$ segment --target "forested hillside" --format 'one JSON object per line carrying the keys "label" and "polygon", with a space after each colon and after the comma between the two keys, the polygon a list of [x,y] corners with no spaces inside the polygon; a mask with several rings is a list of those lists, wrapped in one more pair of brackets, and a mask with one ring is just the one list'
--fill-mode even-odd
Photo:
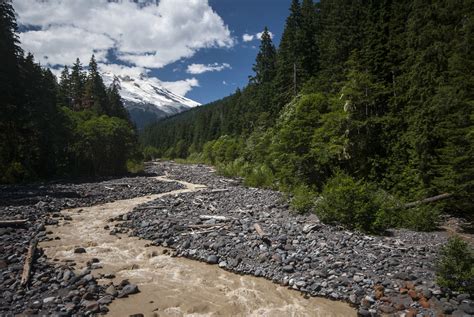
{"label": "forested hillside", "polygon": [[[375,231],[391,226],[405,226],[428,230],[435,226],[439,211],[460,213],[467,216],[473,215],[474,169],[474,113],[474,55],[474,5],[473,1],[453,0],[428,1],[422,0],[375,1],[357,0],[322,0],[318,3],[308,0],[293,0],[279,47],[275,48],[269,35],[265,30],[253,69],[255,73],[251,78],[247,87],[226,98],[157,123],[144,131],[142,138],[150,153],[172,158],[189,158],[218,165],[223,173],[243,176],[249,185],[278,188],[294,194],[293,203],[298,210],[317,209],[321,218],[328,222],[336,221],[368,231]],[[409,205],[412,209],[404,208],[403,203],[447,193],[432,204]]]}
{"label": "forested hillside", "polygon": [[126,172],[126,162],[137,154],[137,137],[125,111],[118,91],[119,87],[115,83],[106,88],[97,69],[94,57],[92,57],[86,73],[78,59],[70,70],[66,67],[62,73],[59,85],[53,73],[35,62],[32,54],[25,55],[20,46],[16,32],[17,28],[13,9],[9,1],[0,1],[0,8],[0,178],[0,182],[16,182],[61,176],[107,175]]}

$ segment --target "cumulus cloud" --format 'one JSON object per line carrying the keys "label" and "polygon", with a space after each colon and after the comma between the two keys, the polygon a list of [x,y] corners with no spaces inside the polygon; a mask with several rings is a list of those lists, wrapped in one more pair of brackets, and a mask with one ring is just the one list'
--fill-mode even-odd
{"label": "cumulus cloud", "polygon": [[219,63],[215,63],[211,64],[206,64],[208,65],[202,64],[192,64],[188,65],[186,72],[192,74],[201,74],[207,72],[219,72],[225,69],[231,69],[231,68],[230,64],[226,63],[218,64]]}
{"label": "cumulus cloud", "polygon": [[194,87],[199,87],[199,82],[196,78],[192,78],[178,81],[170,82],[161,82],[162,86],[176,94],[184,96]]}
{"label": "cumulus cloud", "polygon": [[[248,33],[243,34],[242,39],[245,42],[250,42],[254,40],[260,40],[263,34],[263,32],[258,32],[260,33],[252,34],[246,34]],[[273,39],[273,33],[269,31],[269,34],[272,39]]]}
{"label": "cumulus cloud", "polygon": [[245,33],[242,37],[243,41],[245,42],[249,42],[253,40],[255,36],[250,34]]}
{"label": "cumulus cloud", "polygon": [[113,51],[118,59],[134,66],[149,68],[159,68],[181,59],[191,57],[200,49],[214,47],[227,48],[234,45],[234,41],[228,28],[222,19],[209,5],[208,0],[160,0],[157,5],[154,0],[137,3],[127,0],[118,1],[96,0],[14,0],[13,4],[17,13],[19,24],[35,27],[20,34],[20,39],[25,50],[32,52],[43,65],[59,65],[70,64],[78,57],[85,62],[93,52],[98,61],[107,62],[108,52]]}

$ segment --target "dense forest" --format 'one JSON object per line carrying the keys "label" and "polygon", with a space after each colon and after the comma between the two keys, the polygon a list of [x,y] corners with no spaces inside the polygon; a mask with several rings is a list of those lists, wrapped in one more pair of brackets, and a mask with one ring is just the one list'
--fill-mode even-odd
{"label": "dense forest", "polygon": [[138,142],[136,134],[121,101],[118,84],[114,82],[110,87],[105,87],[93,55],[86,72],[78,59],[70,70],[65,66],[59,84],[51,71],[35,62],[32,54],[25,55],[20,46],[16,32],[17,26],[13,9],[10,1],[0,1],[0,105],[0,182],[7,183],[64,176],[108,175],[126,172],[126,163],[138,154]]}
{"label": "dense forest", "polygon": [[[294,208],[300,211],[315,210],[323,221],[342,223],[349,227],[369,231],[378,231],[398,225],[428,231],[436,226],[439,214],[443,212],[454,213],[472,217],[474,210],[474,124],[474,46],[474,2],[462,0],[382,0],[325,0],[315,3],[311,0],[293,0],[279,47],[275,48],[267,29],[263,34],[260,47],[248,85],[231,96],[162,121],[148,127],[141,136],[147,155],[206,162],[216,165],[223,174],[242,176],[248,185],[275,188],[292,194]],[[431,204],[408,203],[435,196]]]}

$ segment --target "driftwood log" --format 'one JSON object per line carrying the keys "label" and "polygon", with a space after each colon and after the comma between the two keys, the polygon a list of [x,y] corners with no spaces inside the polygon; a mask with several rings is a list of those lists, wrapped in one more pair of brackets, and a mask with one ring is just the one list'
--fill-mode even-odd
{"label": "driftwood log", "polygon": [[26,219],[19,219],[17,220],[0,220],[0,227],[6,227],[17,226],[21,226],[26,224],[28,220]]}
{"label": "driftwood log", "polygon": [[212,215],[201,215],[198,217],[202,220],[213,220],[213,219],[217,221],[230,221],[233,219],[224,216]]}
{"label": "driftwood log", "polygon": [[448,193],[444,193],[439,195],[431,197],[416,201],[408,203],[403,206],[405,208],[409,208],[414,207],[421,204],[429,203],[441,200],[446,199],[452,196],[452,194]]}
{"label": "driftwood log", "polygon": [[258,223],[254,223],[253,227],[254,227],[255,230],[260,237],[266,244],[271,245],[272,242],[271,241],[267,235],[265,233],[261,227]]}
{"label": "driftwood log", "polygon": [[23,270],[21,278],[21,284],[23,287],[27,285],[29,281],[30,276],[32,267],[33,265],[33,261],[38,241],[35,239],[33,239],[30,244],[28,250],[24,263]]}

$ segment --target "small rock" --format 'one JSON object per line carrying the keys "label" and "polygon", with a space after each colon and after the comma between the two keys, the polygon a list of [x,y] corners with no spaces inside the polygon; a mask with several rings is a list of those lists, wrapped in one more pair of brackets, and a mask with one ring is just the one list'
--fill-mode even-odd
{"label": "small rock", "polygon": [[43,304],[47,304],[53,302],[55,299],[55,297],[48,297],[43,299]]}
{"label": "small rock", "polygon": [[116,297],[118,294],[118,293],[114,285],[110,285],[105,291],[106,294]]}
{"label": "small rock", "polygon": [[79,254],[86,253],[86,249],[82,247],[79,247],[74,249],[74,253]]}
{"label": "small rock", "polygon": [[209,264],[217,264],[218,262],[218,257],[215,255],[210,255],[209,257],[208,255],[206,262]]}
{"label": "small rock", "polygon": [[98,312],[100,307],[99,306],[98,302],[94,301],[84,301],[82,304],[86,311],[89,311],[93,313],[96,312]]}
{"label": "small rock", "polygon": [[395,313],[395,308],[391,306],[387,305],[383,305],[379,307],[379,310],[384,313],[389,314],[393,313],[394,311]]}
{"label": "small rock", "polygon": [[105,305],[110,304],[113,300],[113,296],[111,295],[106,295],[104,296],[98,300],[98,303],[101,305]]}
{"label": "small rock", "polygon": [[463,304],[459,305],[459,309],[463,311],[467,314],[474,315],[474,303],[461,303]]}
{"label": "small rock", "polygon": [[134,284],[128,284],[129,285],[125,285],[123,288],[119,293],[117,297],[120,298],[133,294],[135,294],[139,292],[138,286]]}
{"label": "small rock", "polygon": [[287,273],[293,273],[294,271],[294,267],[291,265],[286,265],[282,267],[282,270]]}

